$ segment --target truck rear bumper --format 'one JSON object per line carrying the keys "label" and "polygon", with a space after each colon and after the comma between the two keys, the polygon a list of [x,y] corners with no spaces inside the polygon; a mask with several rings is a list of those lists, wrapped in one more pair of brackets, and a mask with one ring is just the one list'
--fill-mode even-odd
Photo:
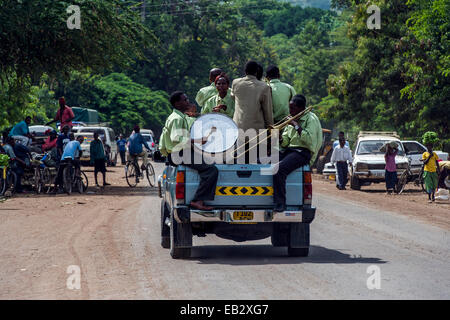
{"label": "truck rear bumper", "polygon": [[[178,222],[217,222],[240,223],[284,223],[288,222],[305,223],[311,223],[315,216],[316,208],[312,207],[304,208],[298,211],[290,210],[283,212],[273,212],[273,210],[265,209],[267,210],[259,209],[252,210],[252,209],[241,210],[237,209],[229,210],[231,209],[219,209],[212,211],[191,210],[187,207],[179,207],[174,208],[175,218]],[[234,212],[252,212],[252,219],[240,220],[234,219]]]}

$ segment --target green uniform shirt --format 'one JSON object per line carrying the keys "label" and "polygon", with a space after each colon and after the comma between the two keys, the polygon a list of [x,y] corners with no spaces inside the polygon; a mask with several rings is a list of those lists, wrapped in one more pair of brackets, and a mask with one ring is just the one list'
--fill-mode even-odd
{"label": "green uniform shirt", "polygon": [[214,107],[218,105],[223,104],[227,106],[227,107],[226,111],[220,109],[220,113],[222,113],[232,118],[233,118],[235,106],[234,100],[231,96],[231,89],[228,89],[228,92],[226,96],[222,99],[217,92],[217,94],[216,94],[206,101],[201,111],[201,114],[211,113]]}
{"label": "green uniform shirt", "polygon": [[284,118],[289,115],[289,103],[292,97],[296,95],[295,89],[290,85],[282,82],[278,79],[272,79],[269,83],[270,88],[271,86],[272,92],[273,114],[275,123],[280,121]]}
{"label": "green uniform shirt", "polygon": [[190,126],[188,116],[174,108],[172,113],[167,119],[163,128],[162,133],[160,139],[160,150],[162,155],[166,156],[170,153],[182,150],[184,146],[190,142],[190,138],[189,133]]}
{"label": "green uniform shirt", "polygon": [[321,147],[323,138],[322,133],[322,128],[319,120],[317,116],[313,113],[309,112],[302,117],[298,120],[299,126],[303,129],[300,136],[292,125],[288,125],[283,131],[282,135],[283,141],[282,139],[281,147],[286,148],[288,147],[293,148],[297,148],[301,147],[309,149],[311,153],[310,167],[313,164],[317,156],[318,152]]}
{"label": "green uniform shirt", "polygon": [[196,117],[193,117],[185,115],[189,130],[191,129],[192,125],[197,119]]}
{"label": "green uniform shirt", "polygon": [[209,86],[201,88],[198,92],[195,99],[197,103],[200,107],[203,107],[208,99],[209,99],[217,93],[217,90],[215,86],[215,83],[213,82]]}

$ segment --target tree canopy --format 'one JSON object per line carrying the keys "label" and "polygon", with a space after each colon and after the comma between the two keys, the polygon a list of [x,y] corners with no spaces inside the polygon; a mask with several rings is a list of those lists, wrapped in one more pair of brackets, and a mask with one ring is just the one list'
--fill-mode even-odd
{"label": "tree canopy", "polygon": [[[381,13],[381,30],[367,28],[367,1],[357,0],[310,1],[246,0],[223,1],[217,0],[152,0],[75,0],[70,3],[62,1],[0,0],[0,127],[6,128],[30,113],[37,123],[53,117],[58,97],[65,96],[69,105],[99,109],[102,120],[109,121],[116,131],[129,132],[132,125],[138,123],[158,132],[171,110],[167,98],[172,91],[183,90],[193,100],[198,90],[209,84],[208,76],[210,68],[221,67],[232,79],[242,76],[245,63],[249,60],[256,60],[264,66],[275,64],[280,67],[281,80],[292,84],[297,92],[305,94],[327,128],[344,130],[355,136],[359,130],[396,130],[404,137],[419,139],[426,131],[437,131],[443,149],[450,150],[449,117],[448,113],[450,60],[449,53],[449,23],[450,2],[446,0],[375,0],[370,3],[379,6]],[[70,15],[66,10],[69,5],[79,5],[81,12],[81,29],[69,29],[66,22]]]}

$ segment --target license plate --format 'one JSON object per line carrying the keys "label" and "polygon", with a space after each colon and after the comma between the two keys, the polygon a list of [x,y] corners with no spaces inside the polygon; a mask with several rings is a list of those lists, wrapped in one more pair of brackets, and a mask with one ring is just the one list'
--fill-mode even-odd
{"label": "license plate", "polygon": [[372,174],[377,177],[384,177],[384,172],[373,172]]}
{"label": "license plate", "polygon": [[233,220],[238,220],[242,221],[249,220],[253,220],[254,215],[253,212],[249,211],[237,211],[233,212]]}

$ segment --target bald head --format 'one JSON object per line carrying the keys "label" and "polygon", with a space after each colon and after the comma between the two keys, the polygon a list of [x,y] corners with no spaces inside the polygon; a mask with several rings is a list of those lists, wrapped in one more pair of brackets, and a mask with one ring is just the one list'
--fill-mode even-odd
{"label": "bald head", "polygon": [[223,72],[222,69],[218,68],[214,68],[210,70],[210,74],[209,77],[210,82],[214,82],[217,76],[218,76]]}

